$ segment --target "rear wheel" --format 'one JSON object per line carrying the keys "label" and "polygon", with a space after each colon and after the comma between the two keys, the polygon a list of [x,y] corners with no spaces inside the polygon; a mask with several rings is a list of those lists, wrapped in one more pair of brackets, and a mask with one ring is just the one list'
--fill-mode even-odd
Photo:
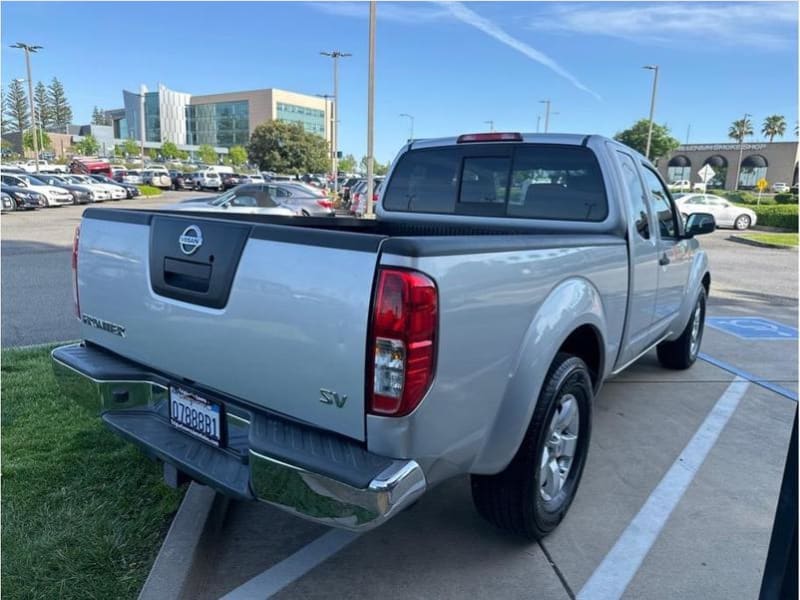
{"label": "rear wheel", "polygon": [[506,469],[495,475],[472,475],[472,498],[479,513],[487,520],[498,527],[533,540],[541,538],[552,532],[564,517],[577,491],[588,451],[591,429],[591,408],[593,393],[589,371],[583,359],[559,352],[551,366],[542,388],[532,419],[519,450]]}
{"label": "rear wheel", "polygon": [[657,346],[657,355],[660,363],[666,368],[680,370],[686,369],[693,365],[696,360],[701,345],[704,328],[706,305],[706,289],[702,287],[693,309],[690,319],[680,337],[673,341],[663,342]]}
{"label": "rear wheel", "polygon": [[745,230],[749,228],[751,224],[751,218],[747,215],[741,215],[735,219],[734,225],[735,229],[740,230]]}

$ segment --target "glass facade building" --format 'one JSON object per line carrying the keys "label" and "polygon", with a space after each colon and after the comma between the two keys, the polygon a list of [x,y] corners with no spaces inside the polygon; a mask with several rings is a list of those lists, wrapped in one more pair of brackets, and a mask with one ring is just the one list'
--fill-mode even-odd
{"label": "glass facade building", "polygon": [[208,144],[213,146],[228,147],[247,144],[249,140],[249,104],[247,100],[202,104],[191,104],[186,107],[187,144],[194,145]]}
{"label": "glass facade building", "polygon": [[160,113],[159,92],[147,92],[145,95],[145,125],[146,141],[155,142],[161,142],[161,132]]}
{"label": "glass facade building", "polygon": [[299,123],[304,127],[304,131],[325,137],[325,112],[322,110],[280,102],[278,102],[276,119],[282,121]]}

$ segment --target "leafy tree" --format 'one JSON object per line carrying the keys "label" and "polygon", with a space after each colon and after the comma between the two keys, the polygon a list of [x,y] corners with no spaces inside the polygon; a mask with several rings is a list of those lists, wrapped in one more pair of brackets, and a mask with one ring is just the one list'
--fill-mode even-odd
{"label": "leafy tree", "polygon": [[338,170],[341,172],[345,172],[350,173],[354,172],[357,166],[356,160],[353,154],[348,154],[338,161]]}
{"label": "leafy tree", "polygon": [[728,137],[735,140],[740,144],[746,136],[753,135],[753,131],[752,122],[747,118],[734,121],[729,128]]}
{"label": "leafy tree", "polygon": [[111,125],[110,120],[105,111],[105,110],[99,107],[95,106],[93,109],[91,123],[95,125]]}
{"label": "leafy tree", "polygon": [[247,148],[249,160],[263,170],[285,173],[323,172],[327,170],[329,160],[327,143],[324,138],[305,131],[301,124],[278,121],[270,121],[259,126],[254,130]]}
{"label": "leafy tree", "polygon": [[155,148],[151,148],[147,150],[147,156],[152,160],[156,160],[159,156],[159,151]]}
{"label": "leafy tree", "polygon": [[51,126],[51,118],[48,100],[47,89],[45,85],[40,81],[37,84],[34,90],[34,103],[39,122],[39,126],[45,129]]}
{"label": "leafy tree", "polygon": [[218,160],[217,154],[213,147],[207,144],[204,144],[199,147],[198,152],[199,157],[202,162],[209,165],[213,165],[217,164]]}
{"label": "leafy tree", "polygon": [[121,147],[124,154],[130,156],[139,155],[141,149],[139,144],[135,141],[131,139],[126,139],[123,143]]}
{"label": "leafy tree", "polygon": [[[640,119],[629,128],[615,134],[614,139],[626,145],[643,154],[645,154],[650,123],[649,119]],[[655,159],[667,155],[680,145],[680,141],[671,136],[669,127],[665,125],[660,125],[653,122],[653,127],[650,150],[651,158]]]}
{"label": "leafy tree", "polygon": [[15,79],[11,83],[7,93],[4,99],[4,114],[9,122],[8,124],[11,131],[22,132],[30,127],[30,117],[27,97],[21,82]]}
{"label": "leafy tree", "polygon": [[[380,176],[385,175],[388,171],[389,163],[383,164],[377,160],[373,158],[373,172],[374,176]],[[367,158],[366,156],[363,156],[360,163],[361,167],[363,173],[366,174],[368,169]]]}
{"label": "leafy tree", "polygon": [[189,152],[182,150],[177,150],[175,158],[182,161],[188,160],[189,156]]}
{"label": "leafy tree", "polygon": [[23,135],[23,149],[34,150],[34,131],[36,134],[36,143],[39,144],[39,150],[41,151],[48,148],[52,148],[52,143],[48,134],[41,129],[28,128]]}
{"label": "leafy tree", "polygon": [[168,159],[172,159],[176,158],[179,151],[176,144],[170,141],[167,141],[162,144],[161,150],[161,154],[164,158]]}
{"label": "leafy tree", "polygon": [[79,154],[86,156],[97,154],[100,148],[100,144],[92,134],[90,134],[83,137],[84,138],[74,145]]}
{"label": "leafy tree", "polygon": [[773,115],[765,117],[762,128],[762,134],[769,138],[769,142],[773,142],[774,136],[783,137],[786,130],[786,121],[784,115]]}
{"label": "leafy tree", "polygon": [[243,165],[247,162],[247,151],[242,145],[237,145],[230,148],[228,158],[229,156],[230,161],[234,166],[239,167]]}
{"label": "leafy tree", "polygon": [[68,101],[62,83],[54,76],[48,88],[49,112],[53,125],[60,128],[64,128],[72,122],[72,111]]}

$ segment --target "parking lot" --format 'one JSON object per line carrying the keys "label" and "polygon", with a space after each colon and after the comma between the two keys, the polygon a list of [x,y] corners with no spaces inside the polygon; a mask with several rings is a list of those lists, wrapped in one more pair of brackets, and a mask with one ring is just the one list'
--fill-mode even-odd
{"label": "parking lot", "polygon": [[[750,321],[718,322],[706,328],[702,359],[688,372],[670,372],[658,367],[654,352],[605,385],[596,401],[591,449],[578,496],[562,525],[540,544],[530,544],[497,531],[479,518],[472,505],[468,478],[456,478],[425,495],[418,503],[377,530],[359,536],[311,524],[262,504],[231,503],[219,533],[204,540],[186,598],[342,597],[431,598],[495,597],[596,598],[623,596],[630,598],[748,598],[758,594],[796,401],[797,385],[797,251],[748,247],[728,240],[729,230],[702,237],[713,271],[708,317],[761,317],[775,324]],[[71,309],[69,255],[72,233],[85,207],[68,207],[2,216],[2,345],[6,347],[77,338],[78,330]],[[162,206],[193,194],[169,192],[160,198],[107,203],[102,206],[136,208]]]}

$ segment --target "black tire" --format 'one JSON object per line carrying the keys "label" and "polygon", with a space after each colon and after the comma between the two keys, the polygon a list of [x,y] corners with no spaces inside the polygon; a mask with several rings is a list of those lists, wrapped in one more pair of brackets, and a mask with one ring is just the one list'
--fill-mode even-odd
{"label": "black tire", "polygon": [[[560,352],[552,364],[545,380],[530,424],[520,447],[513,459],[503,471],[494,475],[471,475],[473,501],[480,515],[495,526],[531,540],[537,540],[551,533],[563,519],[577,491],[587,455],[591,432],[591,412],[593,389],[589,370],[581,358]],[[578,430],[575,453],[565,481],[560,491],[549,500],[545,499],[540,491],[543,486],[541,480],[541,464],[550,425],[561,399],[572,393],[578,404]]]}
{"label": "black tire", "polygon": [[[680,337],[673,341],[663,342],[657,346],[657,354],[659,361],[663,367],[678,370],[683,370],[692,366],[697,359],[703,336],[706,311],[706,292],[702,286],[693,309],[690,319]],[[694,324],[699,315],[700,322],[697,334],[696,345],[692,345]]]}
{"label": "black tire", "polygon": [[741,231],[749,229],[751,222],[751,218],[747,215],[742,214],[737,217],[734,222],[734,228]]}

